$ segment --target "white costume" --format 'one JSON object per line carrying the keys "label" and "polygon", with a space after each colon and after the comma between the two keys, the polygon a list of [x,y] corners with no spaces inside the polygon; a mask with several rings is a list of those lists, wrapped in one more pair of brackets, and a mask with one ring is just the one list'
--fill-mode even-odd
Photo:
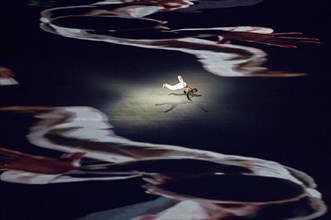
{"label": "white costume", "polygon": [[173,85],[173,86],[166,83],[163,84],[163,88],[165,88],[165,87],[171,90],[176,90],[185,88],[187,85],[187,83],[183,81],[183,78],[179,75],[178,77],[179,83],[175,85]]}

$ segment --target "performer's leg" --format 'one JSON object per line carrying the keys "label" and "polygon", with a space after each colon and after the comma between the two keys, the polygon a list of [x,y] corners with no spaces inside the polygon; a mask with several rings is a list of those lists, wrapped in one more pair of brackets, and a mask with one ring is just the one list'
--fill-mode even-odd
{"label": "performer's leg", "polygon": [[163,86],[164,89],[165,87],[171,90],[177,90],[182,88],[182,85],[179,83],[173,86],[166,83],[164,83]]}

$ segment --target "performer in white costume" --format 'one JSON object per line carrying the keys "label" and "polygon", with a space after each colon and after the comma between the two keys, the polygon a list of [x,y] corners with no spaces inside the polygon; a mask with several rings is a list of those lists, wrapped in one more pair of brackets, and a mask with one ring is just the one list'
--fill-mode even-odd
{"label": "performer in white costume", "polygon": [[184,82],[182,77],[179,75],[178,77],[179,83],[175,85],[173,85],[173,86],[166,83],[163,84],[163,88],[165,88],[165,87],[171,90],[174,90],[183,89],[184,94],[186,95],[187,99],[191,101],[191,99],[189,95],[190,93],[194,93],[193,94],[197,92],[198,90],[196,88],[192,88],[188,86],[186,82]]}

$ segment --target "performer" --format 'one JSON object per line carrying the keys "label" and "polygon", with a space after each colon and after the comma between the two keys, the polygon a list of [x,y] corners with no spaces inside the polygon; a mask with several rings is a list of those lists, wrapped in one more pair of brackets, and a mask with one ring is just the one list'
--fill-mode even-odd
{"label": "performer", "polygon": [[163,88],[167,88],[171,90],[174,90],[183,89],[184,94],[186,95],[187,99],[191,101],[191,98],[189,96],[190,93],[196,93],[198,90],[196,88],[192,88],[188,86],[186,82],[184,82],[183,78],[179,75],[178,77],[179,83],[175,85],[170,85],[166,83],[163,84]]}

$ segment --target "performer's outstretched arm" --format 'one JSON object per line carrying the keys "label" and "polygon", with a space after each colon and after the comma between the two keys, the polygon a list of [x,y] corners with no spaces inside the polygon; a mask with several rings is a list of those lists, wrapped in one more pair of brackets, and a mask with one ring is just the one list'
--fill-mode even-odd
{"label": "performer's outstretched arm", "polygon": [[0,169],[4,169],[19,170],[30,172],[48,174],[60,174],[74,169],[80,166],[79,161],[86,154],[83,152],[78,152],[65,154],[60,158],[53,158],[28,154],[16,151],[6,148],[0,148]]}

